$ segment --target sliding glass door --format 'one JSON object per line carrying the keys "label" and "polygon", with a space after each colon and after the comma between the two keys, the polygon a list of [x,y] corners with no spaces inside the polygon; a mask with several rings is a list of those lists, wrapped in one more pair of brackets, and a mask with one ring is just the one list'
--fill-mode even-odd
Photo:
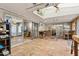
{"label": "sliding glass door", "polygon": [[11,35],[13,36],[17,36],[22,35],[22,23],[17,23],[15,24],[11,24]]}
{"label": "sliding glass door", "polygon": [[38,36],[38,23],[32,23],[32,36],[33,38],[37,38]]}
{"label": "sliding glass door", "polygon": [[22,23],[18,23],[16,24],[17,26],[17,30],[16,28],[17,32],[17,35],[22,35]]}
{"label": "sliding glass door", "polygon": [[17,34],[16,35],[17,31],[16,28],[17,30],[16,24],[14,25],[15,24],[11,24],[11,36],[16,36]]}
{"label": "sliding glass door", "polygon": [[5,21],[8,20],[11,25],[11,44],[12,46],[17,44],[23,42],[23,35],[22,37],[23,30],[22,32],[23,28],[23,23],[22,19],[15,17],[17,16],[5,15]]}

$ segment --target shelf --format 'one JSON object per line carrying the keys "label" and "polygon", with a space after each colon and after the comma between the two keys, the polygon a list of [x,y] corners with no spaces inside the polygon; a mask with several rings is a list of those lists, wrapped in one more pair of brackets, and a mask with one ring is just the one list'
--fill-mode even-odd
{"label": "shelf", "polygon": [[[11,51],[10,46],[11,46],[10,43],[10,35],[7,33],[10,33],[10,31],[6,29],[5,29],[4,25],[6,25],[6,23],[4,22],[0,22],[0,46],[1,44],[0,49],[0,56],[5,56],[2,54],[2,50],[6,48],[10,51],[9,52]],[[5,40],[7,44],[6,46],[5,44]]]}
{"label": "shelf", "polygon": [[0,38],[0,41],[4,40],[8,40],[10,39],[6,39],[9,37],[5,38]]}
{"label": "shelf", "polygon": [[2,44],[0,44],[0,49],[3,49],[5,46]]}
{"label": "shelf", "polygon": [[3,54],[2,51],[0,54]]}
{"label": "shelf", "polygon": [[7,39],[8,37],[4,38],[0,38],[0,40]]}
{"label": "shelf", "polygon": [[6,39],[11,36],[7,35],[0,35],[0,39]]}
{"label": "shelf", "polygon": [[[5,49],[5,46],[4,48],[1,48],[0,50]],[[11,46],[6,46],[6,47],[10,47]]]}

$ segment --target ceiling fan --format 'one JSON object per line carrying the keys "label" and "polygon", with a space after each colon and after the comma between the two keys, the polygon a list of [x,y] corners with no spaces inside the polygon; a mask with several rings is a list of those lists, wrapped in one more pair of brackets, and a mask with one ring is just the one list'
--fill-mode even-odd
{"label": "ceiling fan", "polygon": [[[56,14],[59,10],[59,6],[58,8],[59,3],[46,3],[45,6],[45,8],[48,7],[52,6],[56,8]],[[38,9],[37,10],[38,14],[44,15],[42,14],[44,13],[42,13],[40,8]]]}
{"label": "ceiling fan", "polygon": [[[56,9],[56,13],[59,9],[59,6],[58,8],[59,3],[31,3],[34,5],[26,9],[30,9],[41,5],[44,5],[43,9],[44,8],[51,6],[55,7]],[[43,8],[38,8],[37,11],[38,11]]]}
{"label": "ceiling fan", "polygon": [[56,13],[59,9],[59,6],[58,8],[59,3],[47,3],[45,6],[45,7],[52,6],[56,8]]}

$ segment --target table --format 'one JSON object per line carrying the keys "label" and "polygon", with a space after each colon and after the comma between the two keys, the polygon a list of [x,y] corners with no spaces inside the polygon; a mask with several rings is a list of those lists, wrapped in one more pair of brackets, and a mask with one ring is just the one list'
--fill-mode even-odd
{"label": "table", "polygon": [[78,56],[78,48],[79,40],[79,36],[77,35],[73,35],[72,38],[73,38],[74,46],[73,50],[74,54],[74,56]]}

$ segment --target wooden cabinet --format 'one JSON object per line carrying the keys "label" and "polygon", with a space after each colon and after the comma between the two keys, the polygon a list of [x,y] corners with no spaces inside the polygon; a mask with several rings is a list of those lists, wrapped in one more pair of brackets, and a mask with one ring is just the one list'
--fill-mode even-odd
{"label": "wooden cabinet", "polygon": [[73,47],[74,56],[78,56],[78,48],[79,40],[79,36],[78,35],[74,35],[72,36],[74,43],[74,49]]}

